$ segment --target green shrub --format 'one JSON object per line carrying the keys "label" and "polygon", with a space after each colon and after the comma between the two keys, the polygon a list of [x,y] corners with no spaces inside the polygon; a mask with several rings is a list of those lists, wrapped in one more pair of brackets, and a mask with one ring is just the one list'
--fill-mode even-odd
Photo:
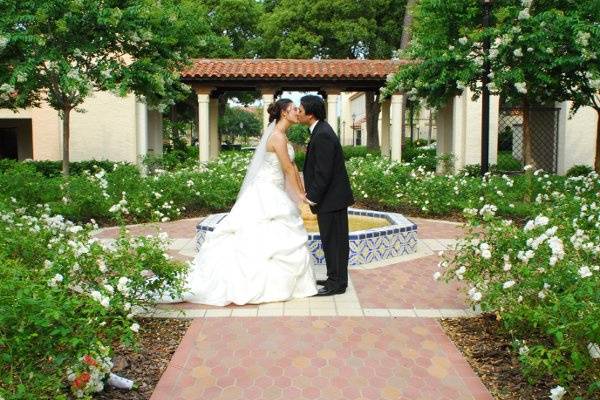
{"label": "green shrub", "polygon": [[520,161],[513,157],[512,152],[499,152],[498,157],[497,164],[490,166],[490,170],[500,173],[505,172],[509,172],[522,171],[524,165]]}
{"label": "green shrub", "polygon": [[572,167],[566,172],[566,177],[586,176],[593,172],[593,168],[587,165],[576,165]]}
{"label": "green shrub", "polygon": [[87,383],[83,374],[92,367],[81,364],[82,357],[88,355],[100,363],[111,351],[104,346],[119,341],[124,344],[133,344],[137,327],[131,310],[153,304],[151,299],[164,293],[175,296],[182,292],[184,265],[171,262],[165,257],[165,238],[128,238],[123,230],[113,249],[107,249],[91,238],[92,225],[78,226],[57,215],[50,216],[50,207],[38,207],[37,212],[30,214],[9,211],[3,202],[0,225],[0,396],[12,399],[67,399],[70,389],[78,398],[101,389],[103,375],[92,375]]}
{"label": "green shrub", "polygon": [[295,154],[295,163],[300,171],[302,171],[304,164],[306,156],[306,153],[301,151],[297,151]]}
{"label": "green shrub", "polygon": [[[47,160],[31,161],[31,160],[19,162],[14,160],[0,160],[0,172],[6,172],[11,169],[16,168],[20,165],[25,164],[32,166],[34,170],[46,177],[57,177],[62,175],[62,161],[53,161]],[[70,162],[70,175],[80,175],[86,173],[91,173],[99,169],[112,170],[117,164],[124,164],[121,162],[116,162],[105,160],[85,160],[87,161]]]}
{"label": "green shrub", "polygon": [[294,125],[290,127],[287,134],[288,140],[292,143],[299,145],[303,145],[307,144],[310,136],[310,131],[308,127],[303,125]]}
{"label": "green shrub", "polygon": [[466,209],[465,214],[472,228],[471,234],[461,242],[455,255],[446,257],[442,272],[446,279],[464,280],[469,286],[468,294],[472,303],[480,306],[483,311],[495,313],[503,323],[504,327],[514,338],[514,345],[525,373],[533,380],[551,376],[563,385],[600,382],[600,365],[592,356],[600,341],[600,251],[600,214],[596,196],[600,189],[600,181],[595,173],[584,178],[563,179],[530,171],[518,179],[522,186],[512,185],[511,189],[526,194],[532,189],[535,206],[530,207],[525,226],[504,220],[497,215],[504,206],[501,201],[506,195],[495,198],[491,196],[473,208]]}
{"label": "green shrub", "polygon": [[422,166],[428,171],[435,171],[437,167],[437,150],[423,147],[418,145],[418,142],[414,142],[406,141],[402,147],[402,162],[411,163],[417,167]]}
{"label": "green shrub", "polygon": [[381,154],[378,150],[373,150],[369,149],[365,146],[342,146],[344,157],[346,161],[351,159],[355,157],[365,157],[369,154],[376,156]]}
{"label": "green shrub", "polygon": [[460,173],[466,175],[474,177],[479,176],[481,176],[481,165],[479,164],[469,164],[464,166]]}

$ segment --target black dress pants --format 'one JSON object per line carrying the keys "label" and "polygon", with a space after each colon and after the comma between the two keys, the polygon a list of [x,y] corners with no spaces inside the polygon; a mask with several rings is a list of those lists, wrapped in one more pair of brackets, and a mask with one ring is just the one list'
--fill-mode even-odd
{"label": "black dress pants", "polygon": [[348,214],[347,207],[341,210],[330,212],[317,213],[317,219],[327,267],[327,282],[326,287],[330,289],[345,289],[348,283],[349,234],[348,221]]}

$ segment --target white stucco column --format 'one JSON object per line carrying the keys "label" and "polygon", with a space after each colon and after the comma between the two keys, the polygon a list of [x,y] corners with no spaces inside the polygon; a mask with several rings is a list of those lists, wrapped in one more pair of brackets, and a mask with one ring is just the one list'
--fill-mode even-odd
{"label": "white stucco column", "polygon": [[146,157],[148,148],[148,110],[146,104],[137,100],[136,101],[135,105],[136,121],[136,161],[139,166],[143,166],[143,158]]}
{"label": "white stucco column", "polygon": [[342,92],[340,96],[341,110],[340,139],[341,145],[352,145],[352,126],[351,107],[350,100],[351,92]]}
{"label": "white stucco column", "polygon": [[[436,114],[436,156],[441,156],[452,153],[452,147],[453,105],[454,99],[450,99],[448,103],[444,107],[440,108]],[[443,168],[443,163],[438,162],[437,167],[437,172],[441,174],[445,172]]]}
{"label": "white stucco column", "polygon": [[[454,98],[453,105],[451,151],[455,158],[455,162],[454,166],[457,171],[467,165],[481,164],[482,128],[482,99],[472,100],[473,93],[467,88],[461,95]],[[499,96],[490,96],[489,142],[488,148],[490,165],[497,163],[498,122],[499,114]]]}
{"label": "white stucco column", "polygon": [[337,107],[340,95],[340,90],[327,90],[327,120],[333,129],[335,133],[339,136]]}
{"label": "white stucco column", "polygon": [[269,124],[269,115],[267,111],[267,110],[270,104],[274,102],[274,90],[266,88],[262,89],[261,90],[262,94],[263,116],[263,133],[267,128]]}
{"label": "white stucco column", "polygon": [[[454,157],[454,168],[456,172],[461,169],[466,165],[465,154],[466,128],[468,122],[470,129],[476,129],[480,134],[474,136],[475,143],[472,143],[472,148],[477,154],[470,155],[476,158],[481,156],[480,148],[481,144],[481,113],[478,115],[473,114],[469,115],[467,109],[469,100],[467,92],[471,92],[466,88],[461,95],[455,96],[452,105],[452,114],[453,112],[451,135],[452,135],[450,152]],[[479,105],[481,110],[480,98],[478,99]],[[473,112],[476,108],[471,107]]]}
{"label": "white stucco column", "polygon": [[218,133],[218,98],[210,98],[209,101],[209,160],[214,160],[218,158],[220,150],[220,143]]}
{"label": "white stucco column", "polygon": [[391,161],[401,161],[402,139],[402,121],[403,99],[403,94],[394,94],[391,98],[391,108],[390,112],[391,116],[390,148]]}
{"label": "white stucco column", "polygon": [[558,143],[558,160],[557,173],[563,175],[574,165],[588,165],[593,168],[595,162],[596,136],[596,128],[598,120],[598,114],[592,107],[582,107],[573,115],[569,117],[570,111],[573,105],[572,102],[564,102],[560,103],[556,103],[555,107],[560,109],[559,114]]}
{"label": "white stucco column", "polygon": [[198,134],[199,138],[198,142],[199,148],[199,163],[207,163],[210,159],[210,105],[209,92],[204,90],[197,90],[198,104]]}
{"label": "white stucco column", "polygon": [[381,126],[380,131],[381,138],[380,145],[381,155],[384,157],[390,157],[390,124],[391,122],[390,117],[391,99],[386,99],[381,105]]}

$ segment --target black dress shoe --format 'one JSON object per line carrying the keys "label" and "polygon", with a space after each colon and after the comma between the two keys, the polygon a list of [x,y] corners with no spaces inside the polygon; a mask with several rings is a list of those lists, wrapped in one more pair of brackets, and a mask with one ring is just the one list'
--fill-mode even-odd
{"label": "black dress shoe", "polygon": [[345,293],[346,289],[344,288],[332,288],[324,287],[319,289],[318,288],[318,293],[314,296],[328,296]]}
{"label": "black dress shoe", "polygon": [[316,284],[320,286],[326,286],[327,282],[327,280],[316,280]]}

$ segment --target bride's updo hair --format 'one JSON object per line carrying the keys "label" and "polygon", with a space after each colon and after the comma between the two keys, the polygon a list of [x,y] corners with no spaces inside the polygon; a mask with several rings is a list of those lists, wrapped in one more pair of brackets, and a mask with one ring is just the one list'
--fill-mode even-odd
{"label": "bride's updo hair", "polygon": [[269,116],[269,123],[273,121],[279,121],[282,112],[285,111],[292,102],[290,99],[285,98],[281,98],[275,102],[270,104],[267,109]]}

